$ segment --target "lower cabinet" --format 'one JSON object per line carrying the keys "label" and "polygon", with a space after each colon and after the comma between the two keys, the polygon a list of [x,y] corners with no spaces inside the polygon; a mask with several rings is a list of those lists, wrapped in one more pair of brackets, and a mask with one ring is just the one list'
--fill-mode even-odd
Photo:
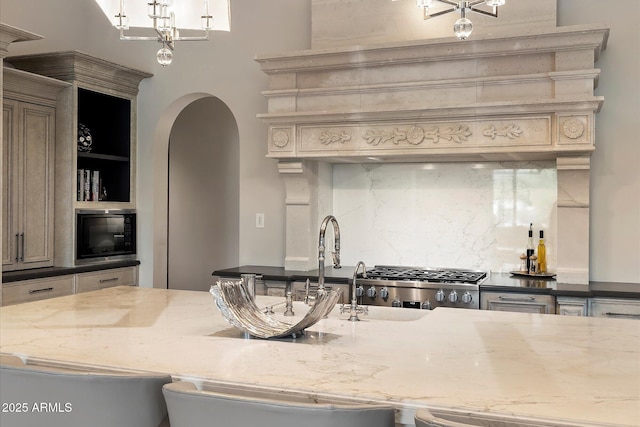
{"label": "lower cabinet", "polygon": [[2,286],[2,305],[4,306],[50,298],[74,294],[74,275],[68,275],[39,279],[28,280],[4,284]]}
{"label": "lower cabinet", "polygon": [[138,266],[134,266],[81,273],[37,279],[25,280],[2,284],[2,305],[4,306],[85,292],[117,286],[138,286]]}
{"label": "lower cabinet", "polygon": [[550,295],[521,293],[489,292],[481,292],[480,297],[480,308],[485,310],[519,312],[549,314],[555,314],[555,298]]}
{"label": "lower cabinet", "polygon": [[640,299],[629,299],[597,297],[589,299],[589,313],[591,317],[625,318],[640,319]]}
{"label": "lower cabinet", "polygon": [[[336,289],[342,290],[340,298],[337,302],[344,304],[350,302],[350,296],[349,292],[350,288],[349,284],[324,283],[327,290]],[[294,300],[301,301],[305,300],[306,292],[306,282],[300,281],[294,281],[292,284],[292,292]],[[310,283],[312,289],[311,293],[313,294],[317,288],[317,283]]]}
{"label": "lower cabinet", "polygon": [[137,285],[137,267],[125,267],[94,272],[80,273],[76,275],[76,292],[78,293],[102,289],[110,287],[121,286],[133,286]]}
{"label": "lower cabinet", "polygon": [[556,313],[560,315],[575,316],[588,316],[588,302],[587,298],[575,297],[564,297],[558,296],[556,299]]}
{"label": "lower cabinet", "polygon": [[[286,297],[287,281],[271,280],[265,280],[261,274],[254,274],[255,286],[255,291],[256,295],[262,295],[282,297]],[[230,281],[234,282],[242,279],[241,278],[233,277],[213,276],[213,285],[218,281]]]}
{"label": "lower cabinet", "polygon": [[[255,275],[255,287],[256,295],[261,295],[281,297],[285,298],[287,290],[291,290],[294,301],[304,301],[306,293],[306,282],[302,281],[295,281],[291,282],[274,280],[266,280],[260,275]],[[338,303],[350,303],[349,286],[348,284],[325,283],[325,286],[328,290],[333,289],[341,289],[342,293]],[[220,281],[236,281],[241,279],[237,277],[229,277],[213,276],[213,283]],[[314,295],[317,288],[317,283],[311,282],[311,294]],[[291,288],[287,288],[290,282]]]}

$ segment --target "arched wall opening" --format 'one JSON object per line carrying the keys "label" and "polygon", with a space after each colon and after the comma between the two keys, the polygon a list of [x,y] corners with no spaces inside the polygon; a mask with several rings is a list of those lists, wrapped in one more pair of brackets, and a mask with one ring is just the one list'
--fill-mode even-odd
{"label": "arched wall opening", "polygon": [[237,123],[231,111],[223,101],[208,94],[199,93],[186,95],[177,100],[166,110],[158,124],[154,139],[154,156],[153,263],[153,287],[179,289],[208,290],[211,283],[211,273],[216,269],[237,265],[239,257],[239,136]]}

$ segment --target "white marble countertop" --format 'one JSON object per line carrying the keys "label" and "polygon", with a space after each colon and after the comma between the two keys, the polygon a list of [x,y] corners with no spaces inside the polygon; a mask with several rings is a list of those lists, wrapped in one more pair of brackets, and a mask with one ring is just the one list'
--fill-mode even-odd
{"label": "white marble countertop", "polygon": [[[201,381],[206,385],[218,384],[246,390],[267,390],[273,393],[294,393],[322,399],[340,398],[393,403],[399,410],[399,421],[408,424],[415,408],[424,406],[499,418],[525,420],[532,426],[640,426],[640,322],[634,320],[591,318],[439,308],[430,312],[374,307],[370,316],[359,322],[350,322],[333,315],[311,327],[303,338],[272,340],[248,339],[225,322],[208,293],[201,292],[120,287],[0,308],[0,353],[20,355],[35,362],[98,368],[169,373],[175,377]],[[259,306],[281,300],[270,297],[258,297]],[[384,320],[395,311],[409,320]],[[304,306],[297,305],[296,314],[303,315]]]}

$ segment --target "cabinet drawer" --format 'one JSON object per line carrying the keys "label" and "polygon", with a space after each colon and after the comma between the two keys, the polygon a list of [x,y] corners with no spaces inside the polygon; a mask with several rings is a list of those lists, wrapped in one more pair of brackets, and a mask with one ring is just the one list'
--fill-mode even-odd
{"label": "cabinet drawer", "polygon": [[126,268],[121,268],[105,270],[94,272],[77,274],[76,285],[76,293],[91,291],[116,286],[133,286],[137,285],[137,267],[128,267]]}
{"label": "cabinet drawer", "polygon": [[591,298],[589,312],[592,317],[626,318],[636,319],[640,319],[640,300],[609,298]]}
{"label": "cabinet drawer", "polygon": [[28,280],[2,285],[2,305],[9,305],[38,300],[74,294],[74,275],[48,278]]}
{"label": "cabinet drawer", "polygon": [[480,307],[485,310],[504,311],[532,313],[549,314],[555,314],[555,301],[553,296],[540,294],[514,293],[481,292],[481,300]]}

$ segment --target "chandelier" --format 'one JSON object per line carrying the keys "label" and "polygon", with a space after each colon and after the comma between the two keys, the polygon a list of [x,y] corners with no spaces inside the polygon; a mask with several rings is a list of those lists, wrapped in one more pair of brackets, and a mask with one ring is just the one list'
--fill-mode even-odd
{"label": "chandelier", "polygon": [[[467,39],[471,35],[473,28],[473,24],[466,16],[467,12],[472,12],[493,17],[498,17],[498,7],[504,5],[506,0],[480,0],[462,1],[440,0],[417,0],[417,6],[423,9],[424,19],[432,18],[449,13],[459,11],[461,16],[455,23],[453,29],[455,34],[458,39],[463,40]],[[435,2],[452,6],[444,10],[431,11]],[[488,10],[478,7],[482,4],[492,9]]]}
{"label": "chandelier", "polygon": [[[162,44],[156,55],[157,60],[163,67],[171,64],[176,41],[204,41],[209,40],[209,31],[215,30],[224,31],[230,31],[229,0],[95,0],[107,17],[120,32],[120,39],[131,41],[156,41]],[[153,30],[150,35],[142,35],[143,30],[138,30],[138,35],[129,34],[130,28],[147,29]],[[196,30],[198,35],[183,36],[179,35],[181,30]]]}

